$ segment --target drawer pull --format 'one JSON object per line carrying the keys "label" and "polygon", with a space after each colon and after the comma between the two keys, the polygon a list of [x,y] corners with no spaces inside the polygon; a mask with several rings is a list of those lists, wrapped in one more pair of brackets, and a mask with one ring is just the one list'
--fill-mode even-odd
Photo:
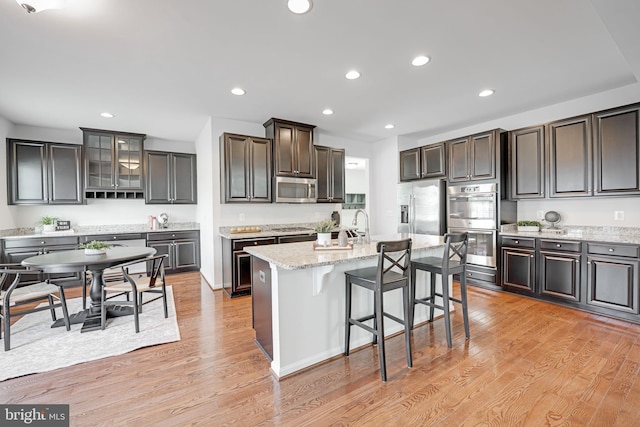
{"label": "drawer pull", "polygon": [[467,276],[470,277],[472,276],[472,273],[468,272],[470,273],[467,273]]}
{"label": "drawer pull", "polygon": [[531,258],[535,257],[533,256],[535,255],[530,255]]}
{"label": "drawer pull", "polygon": [[116,240],[117,240],[117,236],[113,236],[113,239]]}
{"label": "drawer pull", "polygon": [[559,248],[563,245],[560,244],[556,244],[556,247]]}
{"label": "drawer pull", "polygon": [[610,252],[614,252],[614,249],[613,248],[609,248],[608,251]]}
{"label": "drawer pull", "polygon": [[514,240],[515,245],[516,244],[519,244],[519,240]]}
{"label": "drawer pull", "polygon": [[43,244],[46,244],[46,241],[42,241],[39,243]]}

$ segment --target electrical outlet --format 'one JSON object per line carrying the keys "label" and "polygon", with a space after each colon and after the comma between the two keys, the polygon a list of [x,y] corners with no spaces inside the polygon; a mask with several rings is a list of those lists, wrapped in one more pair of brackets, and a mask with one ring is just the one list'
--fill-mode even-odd
{"label": "electrical outlet", "polygon": [[536,218],[539,220],[545,219],[544,218],[544,211],[542,210],[537,210],[536,214]]}
{"label": "electrical outlet", "polygon": [[239,221],[245,221],[245,215],[244,213],[240,213],[238,216]]}
{"label": "electrical outlet", "polygon": [[620,221],[624,220],[624,211],[614,211],[614,220]]}

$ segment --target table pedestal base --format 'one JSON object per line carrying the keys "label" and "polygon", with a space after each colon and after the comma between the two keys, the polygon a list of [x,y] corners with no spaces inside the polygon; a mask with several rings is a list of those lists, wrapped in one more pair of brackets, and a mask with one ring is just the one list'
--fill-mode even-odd
{"label": "table pedestal base", "polygon": [[[87,332],[101,329],[101,312],[94,313],[90,313],[90,309],[87,309],[70,315],[70,324],[83,324],[80,332]],[[133,307],[129,306],[112,306],[107,309],[107,318],[121,317],[122,316],[133,315]],[[64,326],[64,319],[61,318],[56,320],[52,325],[51,328]]]}

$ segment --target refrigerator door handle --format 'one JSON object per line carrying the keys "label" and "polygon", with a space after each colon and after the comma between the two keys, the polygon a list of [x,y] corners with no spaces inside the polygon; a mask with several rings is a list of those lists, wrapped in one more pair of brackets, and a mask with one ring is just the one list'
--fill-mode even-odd
{"label": "refrigerator door handle", "polygon": [[411,194],[409,197],[409,231],[411,234],[415,234],[415,195]]}

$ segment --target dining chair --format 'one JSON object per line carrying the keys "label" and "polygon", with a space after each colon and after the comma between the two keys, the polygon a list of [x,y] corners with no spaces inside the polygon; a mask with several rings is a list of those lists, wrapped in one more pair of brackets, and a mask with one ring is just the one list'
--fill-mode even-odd
{"label": "dining chair", "polygon": [[[11,323],[11,318],[50,309],[52,321],[57,320],[55,309],[61,308],[63,315],[66,331],[70,331],[70,321],[63,286],[51,283],[47,280],[40,281],[41,270],[27,269],[18,264],[0,264],[0,319],[4,325],[0,331],[0,338],[2,338],[2,329],[4,330],[4,351],[10,351]],[[45,305],[38,304],[46,301]]]}
{"label": "dining chair", "polygon": [[[447,343],[448,347],[452,348],[452,341],[450,311],[450,301],[461,304],[462,308],[466,339],[470,338],[467,301],[466,270],[468,239],[468,233],[447,233],[444,237],[445,245],[442,257],[427,257],[411,260],[411,298],[413,302],[411,312],[411,326],[413,330],[416,303],[429,306],[429,321],[433,322],[435,308],[443,311]],[[430,273],[430,286],[429,295],[424,297],[416,297],[416,270],[421,270]],[[449,292],[449,277],[458,274],[459,278],[461,299],[452,297]],[[442,283],[442,293],[436,293],[436,275],[441,275]],[[442,297],[442,305],[436,303],[436,297]]]}
{"label": "dining chair", "polygon": [[[102,289],[101,306],[101,328],[104,329],[106,325],[106,316],[108,307],[113,306],[132,306],[133,309],[136,334],[139,332],[139,314],[142,310],[143,305],[159,299],[163,299],[164,317],[168,318],[168,310],[166,294],[166,285],[164,269],[164,260],[169,256],[166,254],[149,257],[141,260],[136,260],[117,266],[120,270],[123,278],[122,282],[104,282]],[[147,262],[147,275],[136,278],[130,273],[128,268],[141,262]],[[144,301],[144,294],[158,294],[155,297]],[[116,299],[124,295],[127,300]]]}
{"label": "dining chair", "polygon": [[[373,334],[373,343],[378,345],[381,380],[387,382],[384,335],[384,316],[404,325],[406,354],[408,367],[412,367],[412,361],[410,331],[410,282],[409,269],[411,253],[411,239],[395,241],[382,241],[377,243],[376,248],[378,255],[377,266],[349,271],[345,271],[346,287],[345,335],[345,356],[349,356],[351,326],[358,326]],[[352,285],[360,286],[373,292],[374,313],[358,318],[352,318]],[[402,289],[404,320],[384,311],[383,294],[394,289]],[[373,319],[373,327],[363,323]]]}

